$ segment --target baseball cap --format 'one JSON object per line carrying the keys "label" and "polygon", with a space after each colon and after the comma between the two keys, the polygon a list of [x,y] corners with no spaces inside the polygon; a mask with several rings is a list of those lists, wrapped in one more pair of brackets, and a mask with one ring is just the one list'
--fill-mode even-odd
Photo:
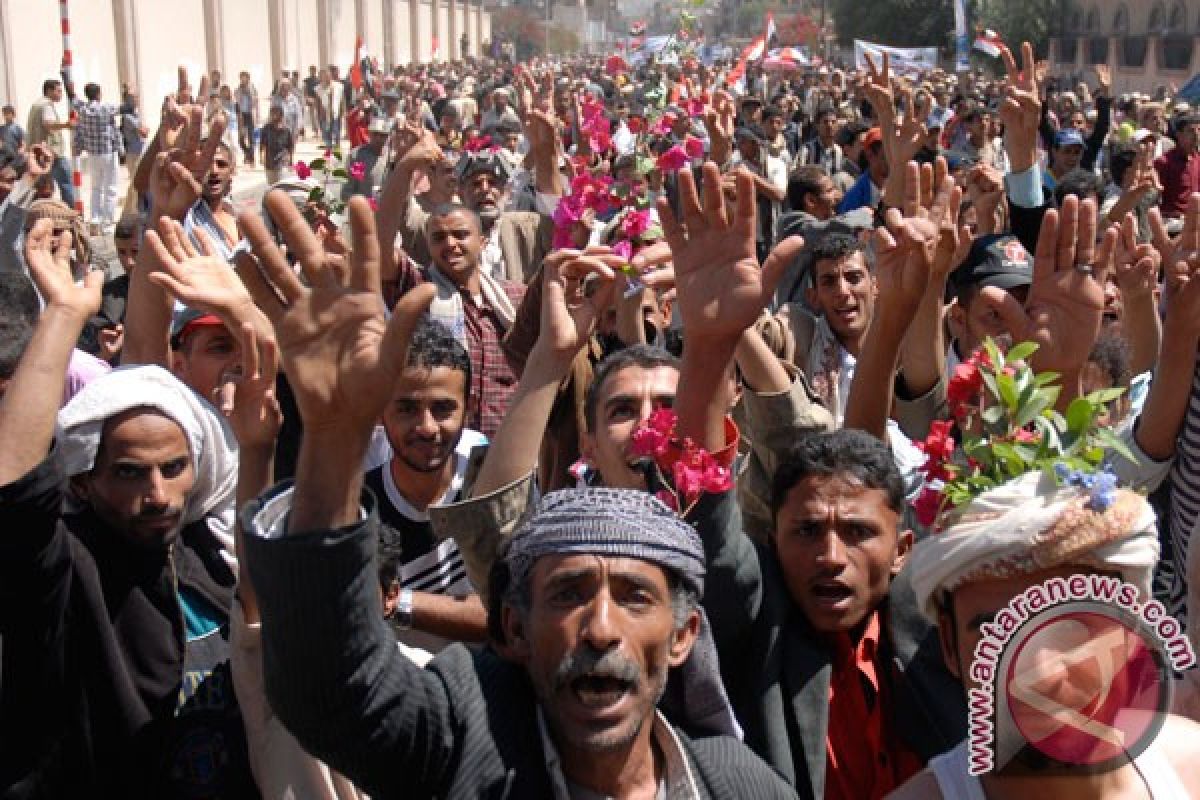
{"label": "baseball cap", "polygon": [[1064,128],[1056,133],[1054,142],[1056,147],[1078,146],[1083,147],[1085,144],[1082,133],[1076,129],[1072,128]]}
{"label": "baseball cap", "polygon": [[176,309],[173,313],[171,328],[170,344],[173,349],[178,349],[186,337],[201,327],[220,326],[224,327],[224,323],[216,316],[197,309],[184,307]]}
{"label": "baseball cap", "polygon": [[753,126],[744,126],[735,129],[735,140],[747,139],[751,139],[763,145],[767,141],[761,130]]}
{"label": "baseball cap", "polygon": [[993,287],[1009,290],[1030,285],[1032,281],[1033,258],[1016,237],[1010,234],[992,234],[976,238],[965,260],[952,274],[949,289],[953,296],[960,296],[966,289]]}

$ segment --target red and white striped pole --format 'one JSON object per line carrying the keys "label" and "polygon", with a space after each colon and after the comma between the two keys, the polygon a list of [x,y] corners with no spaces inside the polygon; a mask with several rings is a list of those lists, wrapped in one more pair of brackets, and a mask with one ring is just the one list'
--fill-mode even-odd
{"label": "red and white striped pole", "polygon": [[[62,69],[64,80],[69,83],[73,84],[73,56],[70,39],[69,0],[59,0],[61,33],[63,50]],[[79,157],[74,148],[74,143],[72,143],[72,184],[75,191],[74,209],[82,215],[84,210],[82,195],[82,178]],[[75,113],[73,109],[69,109],[69,116]]]}

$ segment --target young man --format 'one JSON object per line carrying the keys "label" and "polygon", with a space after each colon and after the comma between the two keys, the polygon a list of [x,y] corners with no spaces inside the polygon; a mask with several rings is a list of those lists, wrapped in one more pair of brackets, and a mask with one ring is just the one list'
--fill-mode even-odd
{"label": "young man", "polygon": [[2,110],[3,116],[3,124],[0,124],[0,146],[13,155],[23,153],[26,148],[26,137],[24,129],[16,122],[16,113],[14,107],[10,105],[5,105]]}
{"label": "young man", "polygon": [[1163,215],[1177,225],[1187,210],[1188,203],[1192,194],[1200,191],[1200,115],[1193,114],[1179,117],[1175,123],[1175,147],[1153,163],[1163,187],[1161,205]]}
{"label": "young man", "polygon": [[63,131],[75,127],[76,122],[69,118],[64,119],[59,109],[63,96],[62,82],[54,78],[43,82],[42,95],[31,107],[26,128],[30,145],[45,145],[54,156],[51,172],[54,182],[58,187],[62,201],[69,207],[74,207],[75,195],[71,177],[71,170],[66,157],[66,144]]}
{"label": "young man", "polygon": [[251,80],[249,72],[242,71],[239,75],[239,83],[234,92],[235,105],[238,121],[239,145],[243,152],[244,162],[247,166],[253,167],[255,162],[255,132],[258,128],[259,118],[259,99],[257,89]]}
{"label": "young man", "polygon": [[[294,162],[295,143],[291,130],[284,124],[282,107],[272,103],[267,123],[262,128],[259,143],[262,164],[265,171],[268,186],[272,186],[283,179],[284,173]],[[248,161],[253,165],[253,156]]]}
{"label": "young man", "polygon": [[101,86],[89,82],[84,88],[86,102],[74,100],[72,104],[79,121],[76,130],[76,145],[82,152],[86,152],[91,194],[89,206],[92,234],[108,233],[115,224],[119,159],[124,149],[124,141],[120,133],[116,119],[119,109],[117,105],[101,102]]}
{"label": "young man", "polygon": [[[680,792],[689,797],[787,797],[789,792],[775,776],[731,738],[686,738],[654,711],[671,669],[686,665],[701,628],[694,598],[703,588],[703,553],[688,528],[646,493],[603,490],[548,495],[511,544],[489,597],[494,648],[477,654],[454,645],[423,672],[401,658],[379,617],[379,595],[372,554],[374,509],[357,476],[372,424],[383,409],[405,353],[414,322],[434,292],[420,288],[401,300],[387,332],[377,298],[377,264],[369,258],[354,263],[350,290],[322,279],[319,258],[302,262],[316,290],[289,284],[290,305],[268,305],[306,424],[296,490],[274,489],[248,510],[247,563],[259,592],[267,663],[291,663],[302,657],[306,669],[267,672],[268,690],[281,717],[304,747],[375,796],[401,792],[453,796],[501,793],[525,798],[588,793],[625,798]],[[350,343],[368,359],[331,365],[319,355],[330,342]],[[281,259],[256,218],[245,218],[262,264]],[[366,202],[350,202],[357,242],[375,235]],[[299,213],[278,221],[297,252],[309,252],[316,239],[297,236]],[[267,300],[268,285],[251,275],[252,293]],[[320,323],[313,313],[319,306],[331,310]],[[369,502],[365,525],[360,501]]]}
{"label": "young man", "polygon": [[412,336],[407,365],[400,375],[383,416],[383,426],[392,456],[381,466],[367,473],[364,483],[377,497],[380,521],[380,553],[400,559],[400,593],[393,624],[404,643],[436,653],[454,640],[482,642],[486,637],[484,609],[468,579],[458,547],[453,539],[438,540],[430,522],[430,507],[456,502],[469,490],[467,471],[473,449],[486,445],[486,437],[465,427],[471,362],[463,346],[438,322],[423,323]]}
{"label": "young man", "polygon": [[85,321],[99,307],[101,273],[94,272],[76,286],[63,251],[53,248],[50,222],[42,221],[29,233],[25,256],[46,305],[0,409],[0,437],[7,443],[0,457],[0,515],[5,530],[20,534],[4,537],[0,571],[7,605],[20,603],[21,613],[6,613],[0,623],[4,641],[0,725],[0,772],[6,786],[49,796],[99,793],[108,796],[238,795],[253,791],[236,697],[229,691],[227,623],[235,577],[216,537],[232,529],[236,456],[233,435],[218,413],[162,369],[151,367],[121,370],[96,379],[56,416],[54,404],[45,401],[61,392],[70,354]]}

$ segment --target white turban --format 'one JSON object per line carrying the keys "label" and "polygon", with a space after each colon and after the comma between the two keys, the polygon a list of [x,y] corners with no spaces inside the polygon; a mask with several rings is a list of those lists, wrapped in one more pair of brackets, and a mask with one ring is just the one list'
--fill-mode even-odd
{"label": "white turban", "polygon": [[209,529],[231,550],[237,477],[237,444],[232,430],[218,411],[165,369],[157,366],[122,367],[91,381],[59,411],[57,419],[58,456],[68,477],[83,473],[93,467],[100,444],[102,429],[107,419],[136,408],[149,407],[169,417],[182,428],[188,440],[196,480],[184,508],[183,522],[189,524],[207,517]]}
{"label": "white turban", "polygon": [[1088,494],[1075,486],[1059,487],[1052,478],[1033,471],[972,499],[956,522],[943,532],[931,534],[916,544],[909,560],[912,584],[920,610],[933,621],[937,619],[936,599],[941,591],[950,591],[971,580],[1025,574],[1066,564],[1116,570],[1146,598],[1151,596],[1151,578],[1160,553],[1155,514],[1143,496],[1127,490],[1118,491],[1116,503],[1103,513],[1084,509]]}

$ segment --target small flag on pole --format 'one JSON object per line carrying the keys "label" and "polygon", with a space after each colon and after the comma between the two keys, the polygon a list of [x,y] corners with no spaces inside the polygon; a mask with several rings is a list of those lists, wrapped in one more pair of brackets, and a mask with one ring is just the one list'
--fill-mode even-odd
{"label": "small flag on pole", "polygon": [[766,23],[764,39],[765,45],[765,49],[768,51],[778,46],[778,33],[772,13],[768,12],[766,15]]}
{"label": "small flag on pole", "polygon": [[992,57],[999,57],[1006,47],[999,35],[995,32],[989,29],[983,29],[978,32],[977,37],[974,43],[974,49],[979,50]]}
{"label": "small flag on pole", "polygon": [[354,63],[351,66],[349,75],[352,85],[356,91],[362,88],[364,81],[364,62],[367,56],[362,36],[356,38]]}

